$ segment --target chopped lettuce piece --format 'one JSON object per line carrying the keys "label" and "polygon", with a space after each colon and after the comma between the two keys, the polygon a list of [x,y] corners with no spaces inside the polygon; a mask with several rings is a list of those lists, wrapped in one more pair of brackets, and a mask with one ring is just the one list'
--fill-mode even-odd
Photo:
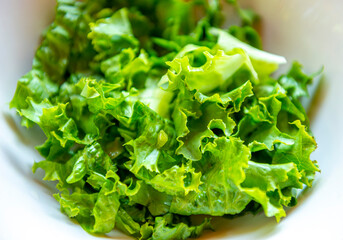
{"label": "chopped lettuce piece", "polygon": [[[236,215],[263,210],[267,217],[275,217],[277,221],[286,216],[285,208],[296,204],[296,191],[306,186],[310,187],[320,167],[309,157],[317,146],[310,132],[308,117],[299,99],[308,96],[307,86],[315,75],[306,75],[299,63],[294,63],[290,71],[276,79],[271,74],[286,61],[284,57],[263,51],[261,40],[253,26],[257,16],[253,11],[239,8],[237,1],[226,1],[232,3],[242,20],[243,26],[231,26],[227,31],[219,28],[225,19],[222,13],[223,1],[183,0],[114,1],[98,0],[57,0],[56,18],[46,31],[34,58],[32,70],[20,79],[10,107],[15,108],[22,118],[22,124],[27,127],[37,124],[43,131],[48,139],[37,148],[44,160],[34,163],[32,171],[45,170],[44,181],[57,181],[55,198],[60,204],[62,212],[79,223],[89,233],[106,234],[115,228],[138,239],[186,239],[200,236],[204,230],[211,229],[210,216]],[[201,224],[193,224],[191,215],[207,215]]]}

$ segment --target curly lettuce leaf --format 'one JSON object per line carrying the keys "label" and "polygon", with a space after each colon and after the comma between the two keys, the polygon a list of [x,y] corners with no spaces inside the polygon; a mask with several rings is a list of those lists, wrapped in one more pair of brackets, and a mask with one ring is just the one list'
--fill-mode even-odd
{"label": "curly lettuce leaf", "polygon": [[[189,59],[186,55],[180,59],[176,58],[171,62],[169,64],[171,68],[168,72],[166,77],[159,84],[169,90],[177,89],[180,82],[185,82],[186,87],[191,91],[195,89],[202,93],[206,94],[220,87],[224,88],[232,83],[233,75],[239,71],[244,71],[246,70],[250,73],[251,81],[257,81],[257,75],[251,64],[250,59],[245,53],[244,51],[236,50],[226,54],[222,50],[218,50],[214,56],[210,52],[204,51],[203,53],[206,59],[204,64],[199,67],[193,67],[190,63]],[[209,82],[208,79],[217,79],[214,81]]]}
{"label": "curly lettuce leaf", "polygon": [[248,162],[250,158],[250,151],[239,139],[232,137],[222,137],[214,140],[214,143],[208,143],[205,148],[203,158],[195,164],[196,169],[200,169],[203,174],[201,180],[204,184],[200,185],[198,193],[194,192],[190,193],[184,197],[174,197],[170,208],[170,212],[184,215],[199,214],[207,214],[215,216],[221,216],[225,214],[236,214],[242,211],[251,200],[247,194],[239,190],[240,184],[244,181],[245,177],[244,169],[248,167]]}
{"label": "curly lettuce leaf", "polygon": [[204,220],[204,222],[197,226],[193,226],[189,227],[187,224],[182,222],[178,223],[173,223],[173,218],[171,214],[166,214],[165,216],[161,217],[157,217],[156,220],[155,227],[152,232],[151,240],[174,239],[185,239],[192,238],[200,236],[200,235],[204,229],[209,229],[211,226],[208,219]]}
{"label": "curly lettuce leaf", "polygon": [[256,163],[250,160],[249,167],[245,169],[246,178],[242,184],[242,191],[252,197],[253,200],[261,204],[266,215],[270,217],[274,215],[279,222],[281,217],[285,217],[286,213],[282,206],[291,205],[291,202],[294,197],[291,192],[285,191],[289,186],[301,189],[302,185],[299,180],[300,174],[295,164],[275,164],[275,165]]}
{"label": "curly lettuce leaf", "polygon": [[103,59],[115,54],[119,53],[122,49],[129,48],[134,48],[138,47],[139,43],[137,39],[133,35],[131,26],[130,22],[128,18],[128,10],[124,8],[117,11],[110,17],[98,20],[94,23],[90,23],[91,31],[88,35],[91,40],[95,50],[99,53],[96,58],[99,59]]}
{"label": "curly lettuce leaf", "polygon": [[242,49],[247,52],[247,53],[251,59],[253,65],[260,78],[264,77],[269,75],[277,69],[280,64],[286,63],[286,59],[284,57],[273,54],[260,50],[249,45],[239,40],[231,35],[227,32],[223,30],[216,28],[212,28],[211,31],[212,34],[218,37],[218,41],[217,43],[220,49],[222,49],[225,51],[230,51],[233,49],[238,48]]}
{"label": "curly lettuce leaf", "polygon": [[239,7],[236,1],[226,1],[232,3],[241,19],[242,26],[231,26],[227,31],[218,28],[225,20],[222,10],[222,1],[197,1],[169,0],[157,1],[57,0],[56,19],[44,33],[42,42],[35,55],[32,70],[20,79],[14,97],[10,104],[22,117],[22,124],[27,127],[37,124],[47,136],[46,142],[36,148],[44,160],[34,163],[32,171],[45,170],[44,180],[57,182],[55,198],[60,204],[62,212],[79,223],[88,233],[105,234],[115,228],[138,239],[184,239],[198,237],[205,229],[212,229],[208,217],[199,225],[193,224],[191,216],[201,214],[213,216],[239,216],[251,211],[255,213],[262,209],[266,216],[279,220],[286,215],[285,208],[296,204],[297,190],[312,184],[319,165],[309,157],[316,147],[316,143],[309,129],[309,121],[300,98],[308,96],[307,86],[315,75],[306,75],[299,63],[294,63],[290,71],[276,79],[269,75],[286,61],[283,57],[264,52],[257,32],[252,28],[257,18],[254,12]]}

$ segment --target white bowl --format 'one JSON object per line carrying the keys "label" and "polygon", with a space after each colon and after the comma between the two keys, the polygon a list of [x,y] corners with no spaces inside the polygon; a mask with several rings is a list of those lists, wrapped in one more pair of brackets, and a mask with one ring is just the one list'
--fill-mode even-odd
{"label": "white bowl", "polygon": [[[343,1],[339,0],[256,0],[245,1],[243,5],[250,6],[262,16],[262,33],[266,50],[286,57],[288,61],[299,60],[308,72],[317,71],[323,64],[325,68],[325,79],[320,101],[311,126],[319,146],[311,158],[318,160],[322,173],[318,175],[312,190],[304,193],[296,207],[288,210],[288,216],[278,224],[272,219],[268,219],[262,215],[254,216],[250,215],[233,220],[215,219],[217,232],[206,232],[201,239],[342,239],[343,235],[342,219],[343,213],[343,173],[343,109],[341,105],[343,101],[343,13]],[[71,221],[59,211],[59,204],[52,198],[53,185],[41,181],[42,171],[34,176],[31,171],[32,162],[42,160],[33,147],[38,141],[30,136],[40,134],[37,129],[25,130],[19,126],[19,119],[13,112],[8,110],[8,103],[14,93],[17,79],[30,69],[34,52],[39,42],[40,34],[53,18],[53,9],[55,2],[51,0],[0,0],[0,102],[1,106],[0,129],[0,239],[8,240],[13,239],[71,239],[100,239],[98,237],[87,234],[79,225]],[[119,239],[128,239],[122,234],[113,230],[110,235]]]}

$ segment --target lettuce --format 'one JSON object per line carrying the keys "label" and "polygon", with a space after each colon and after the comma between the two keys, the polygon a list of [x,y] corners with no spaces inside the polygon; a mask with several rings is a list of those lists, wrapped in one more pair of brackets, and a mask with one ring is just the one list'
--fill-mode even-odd
{"label": "lettuce", "polygon": [[[218,28],[224,19],[221,1],[184,1],[180,0],[146,1],[95,1],[57,0],[56,19],[47,29],[34,58],[32,70],[20,79],[10,107],[15,108],[22,118],[22,124],[27,127],[37,124],[47,136],[46,142],[36,148],[45,160],[33,163],[33,171],[45,170],[44,180],[57,182],[58,192],[54,196],[67,216],[77,221],[88,233],[107,233],[115,228],[138,239],[184,239],[200,236],[203,230],[212,229],[209,216],[235,216],[250,212],[264,211],[266,216],[275,217],[277,221],[286,216],[284,208],[295,205],[298,190],[306,186],[310,187],[319,168],[309,157],[316,148],[316,143],[309,129],[309,121],[300,99],[308,96],[307,87],[315,75],[306,76],[299,63],[294,63],[289,72],[275,79],[271,75],[286,58],[262,51],[261,40],[252,25],[257,18],[253,12],[238,8],[236,1],[230,1],[242,16],[242,26],[232,26],[227,30]],[[191,215],[207,215],[201,224],[193,224]]]}

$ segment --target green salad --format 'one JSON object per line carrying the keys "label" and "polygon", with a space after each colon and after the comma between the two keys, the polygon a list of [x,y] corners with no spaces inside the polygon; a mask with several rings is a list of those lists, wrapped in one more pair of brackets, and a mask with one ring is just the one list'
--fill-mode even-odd
{"label": "green salad", "polygon": [[[296,205],[298,190],[310,185],[319,169],[315,161],[310,160],[310,155],[316,148],[316,143],[309,129],[309,120],[300,100],[308,95],[307,87],[315,75],[305,75],[300,64],[295,62],[287,73],[277,77],[275,73],[280,64],[286,63],[286,58],[262,51],[261,39],[254,28],[259,17],[250,10],[242,9],[232,0],[225,3],[235,9],[240,20],[237,26],[226,22],[223,2],[218,0],[83,0],[57,0],[55,21],[44,32],[42,41],[34,57],[32,70],[20,79],[10,107],[15,108],[21,116],[23,126],[30,127],[36,124],[42,129],[48,139],[37,148],[44,160],[34,163],[33,172],[40,168],[45,171],[44,181],[57,181],[58,194],[53,195],[60,204],[62,212],[79,223],[87,232],[101,234],[110,232],[115,228],[138,239],[185,239],[198,236],[206,229],[212,229],[211,216],[230,217],[262,212],[268,217],[275,217],[276,221],[286,216],[284,208]],[[202,224],[193,224],[195,215],[203,215]]]}

